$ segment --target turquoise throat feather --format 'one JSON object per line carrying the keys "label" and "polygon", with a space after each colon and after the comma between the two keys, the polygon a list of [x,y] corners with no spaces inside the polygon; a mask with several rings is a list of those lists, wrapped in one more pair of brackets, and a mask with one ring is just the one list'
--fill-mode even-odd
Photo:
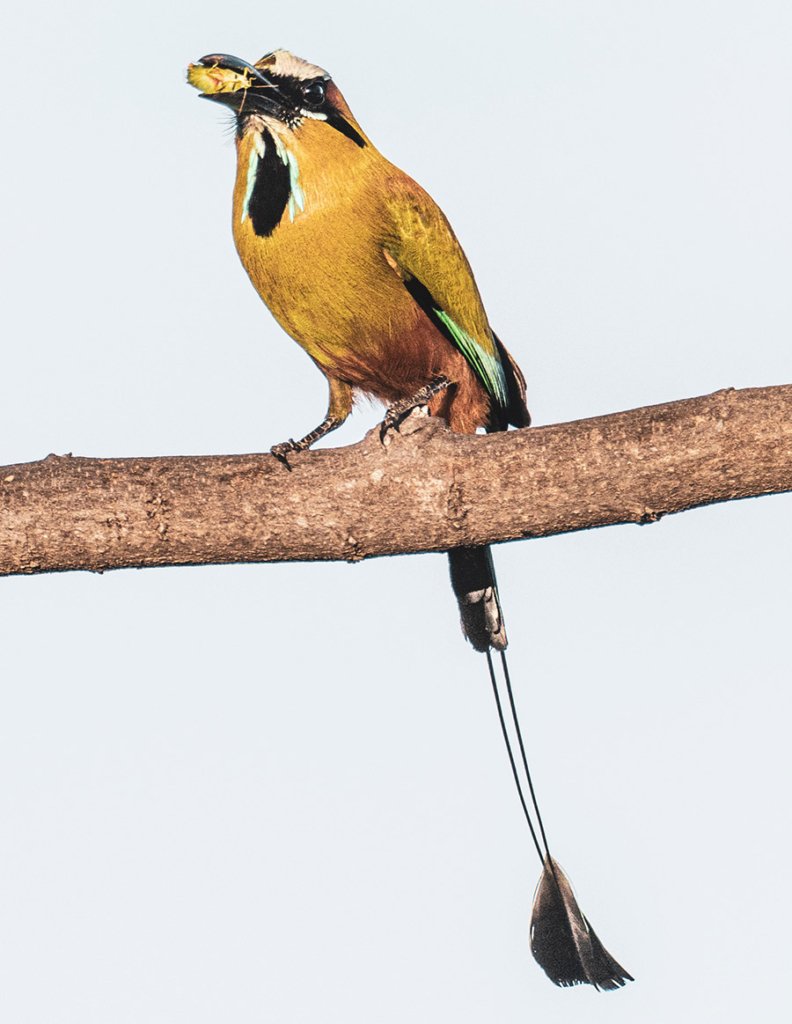
{"label": "turquoise throat feather", "polygon": [[240,216],[240,223],[250,219],[255,234],[262,237],[270,236],[282,219],[284,212],[288,207],[290,220],[294,220],[305,208],[305,200],[300,181],[299,165],[293,153],[268,131],[264,130],[253,135],[253,144],[248,159],[244,194]]}

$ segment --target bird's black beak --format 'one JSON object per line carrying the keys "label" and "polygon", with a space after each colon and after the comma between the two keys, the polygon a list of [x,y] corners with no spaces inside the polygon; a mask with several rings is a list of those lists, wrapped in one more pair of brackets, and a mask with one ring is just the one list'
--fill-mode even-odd
{"label": "bird's black beak", "polygon": [[217,68],[235,73],[241,77],[248,75],[267,86],[273,86],[272,82],[263,75],[254,65],[234,56],[226,54],[208,54],[199,59],[199,65],[205,68]]}
{"label": "bird's black beak", "polygon": [[253,65],[237,57],[226,54],[209,54],[188,67],[187,78],[189,83],[201,91],[202,97],[227,105],[239,113],[260,113],[282,118],[287,108],[287,101],[274,82]]}

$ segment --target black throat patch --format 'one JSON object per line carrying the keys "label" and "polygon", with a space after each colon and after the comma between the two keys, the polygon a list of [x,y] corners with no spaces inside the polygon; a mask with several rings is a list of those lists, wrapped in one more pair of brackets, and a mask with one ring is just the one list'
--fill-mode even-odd
{"label": "black throat patch", "polygon": [[274,139],[269,131],[265,129],[260,132],[264,145],[264,157],[260,156],[256,149],[256,167],[253,187],[247,199],[247,212],[256,235],[262,237],[270,236],[281,220],[288,204],[291,190],[289,167],[283,163],[277,152]]}

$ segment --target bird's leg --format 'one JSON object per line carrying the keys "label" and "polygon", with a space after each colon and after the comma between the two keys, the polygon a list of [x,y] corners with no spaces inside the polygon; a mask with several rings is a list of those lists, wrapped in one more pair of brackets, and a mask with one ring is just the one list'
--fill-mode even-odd
{"label": "bird's leg", "polygon": [[270,450],[271,454],[288,466],[288,454],[306,450],[318,440],[343,424],[350,414],[352,406],[352,389],[349,384],[332,378],[328,378],[330,392],[328,410],[327,414],[321,424],[299,440],[290,439],[272,446]]}
{"label": "bird's leg", "polygon": [[398,401],[388,408],[380,429],[380,436],[382,439],[390,428],[398,428],[399,423],[416,407],[425,405],[435,396],[451,386],[451,381],[443,375],[438,375],[409,398]]}

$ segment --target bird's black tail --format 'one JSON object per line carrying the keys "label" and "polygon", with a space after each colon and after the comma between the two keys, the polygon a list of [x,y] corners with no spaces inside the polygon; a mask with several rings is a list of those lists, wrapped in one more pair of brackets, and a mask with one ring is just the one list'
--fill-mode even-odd
{"label": "bird's black tail", "polygon": [[[535,958],[551,980],[559,986],[590,984],[601,990],[616,990],[632,978],[605,949],[578,905],[569,882],[551,855],[529,768],[505,653],[507,640],[491,555],[490,547],[469,547],[450,550],[449,559],[452,585],[459,604],[463,632],[475,649],[485,653],[501,729],[520,802],[543,869],[532,912],[531,947]],[[492,652],[493,648],[501,652],[502,684],[498,684]]]}
{"label": "bird's black tail", "polygon": [[463,633],[477,651],[484,652],[490,649],[503,650],[507,647],[506,631],[497,591],[497,587],[490,547],[461,547],[449,551],[451,583],[459,605]]}
{"label": "bird's black tail", "polygon": [[506,701],[502,699],[491,652],[487,649],[486,658],[501,729],[519,798],[533,842],[543,866],[543,871],[533,905],[531,924],[531,948],[535,958],[553,983],[560,986],[588,984],[605,991],[621,988],[632,977],[606,950],[580,909],[570,884],[551,854],[529,767],[505,653],[501,650],[500,657]]}

